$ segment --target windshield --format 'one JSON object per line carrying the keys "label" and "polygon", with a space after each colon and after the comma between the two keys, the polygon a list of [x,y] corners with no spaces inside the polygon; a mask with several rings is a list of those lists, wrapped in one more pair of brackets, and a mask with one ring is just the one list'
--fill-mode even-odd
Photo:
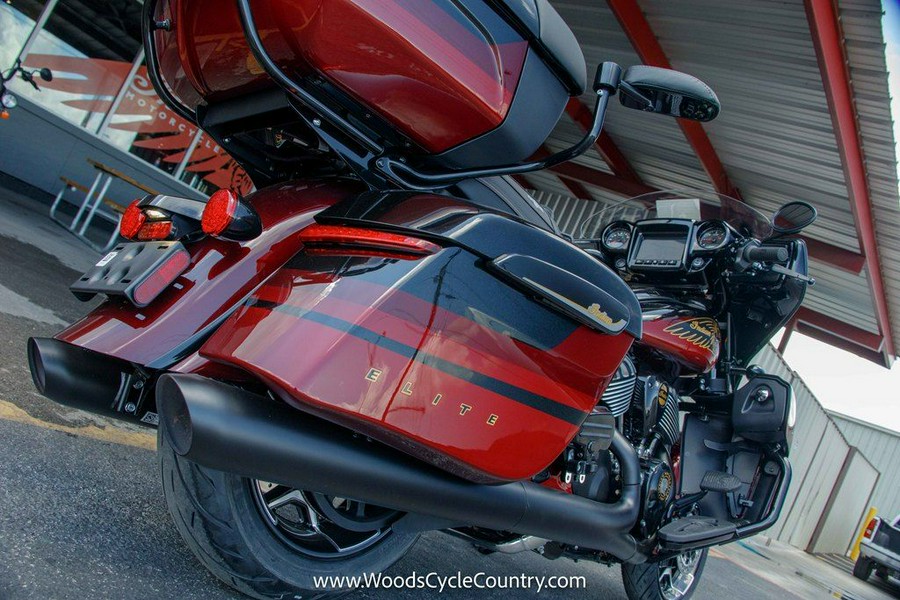
{"label": "windshield", "polygon": [[725,221],[741,234],[760,240],[768,238],[773,232],[770,218],[741,201],[721,194],[700,194],[692,192],[660,191],[634,197],[620,202],[608,204],[590,215],[583,221],[577,231],[577,237],[583,239],[598,239],[607,225],[616,221],[632,222],[660,218],[690,219],[694,221],[715,220]]}

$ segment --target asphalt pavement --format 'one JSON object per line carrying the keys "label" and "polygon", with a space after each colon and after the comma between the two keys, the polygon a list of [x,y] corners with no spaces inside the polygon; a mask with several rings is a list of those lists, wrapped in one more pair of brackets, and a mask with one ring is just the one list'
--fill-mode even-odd
{"label": "asphalt pavement", "polygon": [[[215,599],[240,597],[207,573],[183,544],[175,530],[161,496],[153,433],[54,404],[35,393],[27,366],[25,343],[29,336],[49,336],[87,312],[96,303],[81,304],[66,289],[98,256],[46,217],[47,206],[32,198],[41,195],[24,188],[0,190],[0,456],[0,600],[112,598],[121,599],[192,598]],[[540,593],[557,598],[625,598],[619,570],[587,562],[550,561],[534,553],[484,556],[460,540],[438,533],[423,535],[407,556],[393,567],[389,574],[404,576],[434,572],[444,575],[486,573],[492,575],[585,576],[587,589]],[[793,599],[835,596],[834,590],[816,583],[817,574],[806,580],[794,574],[790,548],[774,559],[765,557],[769,549],[759,541],[712,552],[696,599],[728,598],[734,600],[765,598]],[[515,598],[539,594],[520,590],[377,591],[357,591],[353,598]],[[844,597],[881,599],[862,587]]]}

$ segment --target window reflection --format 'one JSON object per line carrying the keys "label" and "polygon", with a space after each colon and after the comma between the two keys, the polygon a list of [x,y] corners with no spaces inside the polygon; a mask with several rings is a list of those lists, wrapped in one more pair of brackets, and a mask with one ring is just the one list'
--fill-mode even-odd
{"label": "window reflection", "polygon": [[0,68],[5,72],[10,69],[32,30],[44,6],[44,0],[39,1],[23,2],[16,1],[11,3],[0,1]]}
{"label": "window reflection", "polygon": [[[141,3],[136,0],[59,0],[23,61],[27,68],[49,67],[55,76],[52,82],[40,82],[40,93],[21,81],[10,86],[13,91],[72,123],[99,135],[110,144],[134,155],[207,194],[221,187],[233,187],[244,194],[253,187],[243,170],[210,138],[198,131],[196,126],[180,118],[159,99],[148,79],[145,65],[135,62],[142,59],[140,37]],[[32,11],[25,12],[0,3],[0,35],[18,38],[11,61],[28,36],[40,11],[39,2],[31,2]]]}

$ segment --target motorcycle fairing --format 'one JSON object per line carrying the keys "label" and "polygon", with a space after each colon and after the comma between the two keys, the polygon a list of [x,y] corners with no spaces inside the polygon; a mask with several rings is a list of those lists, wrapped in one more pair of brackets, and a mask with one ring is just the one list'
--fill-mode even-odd
{"label": "motorcycle fairing", "polygon": [[663,317],[643,322],[644,334],[640,344],[649,346],[665,354],[684,366],[694,371],[707,372],[715,365],[719,358],[721,339],[721,333],[717,321],[706,315],[697,314]]}

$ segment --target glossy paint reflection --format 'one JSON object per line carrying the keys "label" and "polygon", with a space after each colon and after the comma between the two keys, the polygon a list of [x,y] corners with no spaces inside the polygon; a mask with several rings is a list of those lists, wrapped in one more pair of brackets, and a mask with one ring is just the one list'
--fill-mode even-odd
{"label": "glossy paint reflection", "polygon": [[[484,2],[470,2],[465,10],[449,0],[412,0],[364,2],[360,0],[272,0],[252,6],[266,51],[293,77],[320,76],[375,112],[430,152],[441,152],[493,129],[502,123],[512,102],[529,44]],[[163,78],[182,102],[191,107],[246,94],[272,85],[250,52],[241,29],[236,4],[208,0],[171,0],[158,3],[157,19],[173,18],[174,30],[155,32]]]}
{"label": "glossy paint reflection", "polygon": [[478,268],[474,256],[458,248],[450,248],[419,261],[299,255],[262,287],[247,306],[231,317],[201,349],[202,356],[246,369],[279,392],[286,401],[384,441],[469,478],[483,480],[520,479],[536,474],[558,456],[594,405],[633,339],[629,336],[606,336],[582,327],[532,301]]}

